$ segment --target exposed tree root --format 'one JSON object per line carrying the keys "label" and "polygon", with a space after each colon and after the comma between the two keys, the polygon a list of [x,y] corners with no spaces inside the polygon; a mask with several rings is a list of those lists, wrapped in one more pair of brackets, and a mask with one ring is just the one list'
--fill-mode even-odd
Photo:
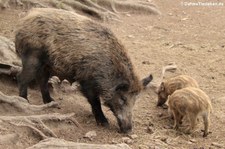
{"label": "exposed tree root", "polygon": [[45,110],[45,109],[52,108],[58,108],[59,106],[60,105],[56,102],[52,102],[47,104],[41,105],[33,105],[29,104],[27,100],[23,98],[16,96],[8,96],[4,94],[0,91],[0,103],[5,103],[10,105],[16,108],[20,111],[26,113],[32,113]]}
{"label": "exposed tree root", "polygon": [[66,114],[53,113],[53,114],[36,115],[24,116],[0,116],[0,121],[5,122],[7,122],[13,125],[20,127],[27,127],[34,131],[34,133],[41,137],[41,139],[45,139],[51,137],[57,137],[57,135],[49,128],[43,123],[46,121],[57,121],[55,122],[64,121],[69,121],[73,122],[76,126],[82,129],[82,128],[79,124],[73,117],[76,114],[72,113]]}
{"label": "exposed tree root", "polygon": [[98,19],[101,20],[119,20],[118,14],[121,12],[127,11],[130,13],[134,13],[155,14],[160,14],[159,10],[153,4],[146,2],[139,2],[133,1],[127,0],[129,1],[111,0],[4,0],[0,1],[0,8],[5,9],[11,7],[23,7],[21,8],[29,9],[33,7],[43,7],[41,8],[50,7],[56,8],[79,12]]}
{"label": "exposed tree root", "polygon": [[161,77],[160,75],[160,80],[156,82],[152,82],[149,87],[154,90],[155,93],[157,93],[159,87],[163,80],[165,76],[165,72],[170,71],[171,72],[175,72],[177,69],[177,67],[175,63],[172,63],[168,65],[163,67],[162,70]]}
{"label": "exposed tree root", "polygon": [[82,149],[131,149],[128,145],[123,143],[124,144],[117,144],[113,145],[109,144],[95,144],[77,143],[69,141],[66,141],[62,139],[51,138],[47,138],[49,139],[46,139],[33,146],[32,146],[27,149],[47,149],[51,148],[58,149],[65,148]]}

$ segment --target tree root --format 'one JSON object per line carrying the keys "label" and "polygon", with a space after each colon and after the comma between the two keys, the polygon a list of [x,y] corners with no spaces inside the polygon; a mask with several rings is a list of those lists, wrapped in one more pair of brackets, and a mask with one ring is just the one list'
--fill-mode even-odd
{"label": "tree root", "polygon": [[5,9],[13,6],[14,7],[21,7],[27,9],[29,9],[33,7],[41,7],[43,8],[50,7],[68,10],[71,11],[79,12],[88,16],[99,19],[104,21],[107,20],[114,20],[119,21],[119,17],[117,14],[121,13],[118,11],[129,11],[129,13],[133,13],[154,14],[160,14],[159,10],[153,4],[145,2],[126,1],[112,0],[3,0],[1,1],[0,2],[0,8]]}
{"label": "tree root", "polygon": [[172,63],[168,65],[163,67],[162,70],[161,77],[160,75],[160,80],[156,82],[151,82],[150,86],[149,87],[154,90],[155,93],[159,92],[158,91],[158,89],[163,80],[165,76],[165,72],[170,71],[171,72],[175,72],[177,69],[177,65],[174,63]]}
{"label": "tree root", "polygon": [[52,108],[59,108],[59,104],[56,102],[52,102],[47,104],[41,105],[33,105],[29,104],[27,100],[23,98],[16,96],[8,96],[4,94],[0,91],[0,103],[5,103],[10,105],[16,108],[20,111],[26,113],[32,113],[45,110],[45,109]]}
{"label": "tree root", "polygon": [[72,117],[76,114],[72,113],[66,114],[52,113],[54,114],[35,115],[25,116],[0,116],[0,121],[5,122],[7,122],[13,125],[20,127],[27,127],[34,131],[36,135],[37,133],[41,138],[42,140],[51,137],[57,137],[57,135],[49,128],[43,123],[46,121],[70,121],[74,123],[78,128],[82,129],[81,125]]}
{"label": "tree root", "polygon": [[50,138],[49,138],[42,141],[41,141],[37,144],[28,148],[29,149],[46,149],[51,148],[58,149],[65,148],[82,149],[131,149],[128,145],[123,143],[124,144],[117,144],[113,145],[109,144],[95,144],[77,143],[69,141],[66,141],[62,139]]}

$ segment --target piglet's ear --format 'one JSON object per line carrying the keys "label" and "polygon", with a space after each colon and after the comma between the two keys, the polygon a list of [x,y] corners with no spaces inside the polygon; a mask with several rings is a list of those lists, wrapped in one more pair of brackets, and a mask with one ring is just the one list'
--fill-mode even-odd
{"label": "piglet's ear", "polygon": [[165,87],[164,82],[162,82],[159,88],[160,91],[164,91],[165,89]]}

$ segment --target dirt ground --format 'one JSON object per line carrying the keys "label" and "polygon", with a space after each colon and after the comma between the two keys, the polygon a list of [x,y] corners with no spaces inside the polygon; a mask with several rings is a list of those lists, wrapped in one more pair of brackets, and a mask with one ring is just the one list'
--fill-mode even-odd
{"label": "dirt ground", "polygon": [[[134,108],[134,128],[132,134],[138,135],[129,146],[135,149],[143,149],[148,147],[160,149],[169,148],[182,149],[225,148],[225,109],[222,104],[225,104],[225,63],[224,59],[225,53],[225,21],[224,17],[225,13],[225,2],[218,0],[216,1],[223,3],[223,6],[186,6],[178,0],[167,0],[159,1],[154,1],[163,15],[153,16],[126,14],[120,15],[122,22],[111,21],[104,24],[110,28],[123,43],[126,47],[139,76],[142,78],[152,73],[156,81],[160,76],[162,67],[172,62],[176,63],[178,70],[174,73],[167,73],[166,77],[173,76],[179,74],[186,74],[196,79],[200,85],[200,88],[206,92],[211,98],[213,106],[213,111],[211,115],[211,122],[210,131],[212,132],[207,138],[203,138],[201,130],[203,127],[202,121],[200,121],[196,132],[191,135],[184,134],[169,128],[173,125],[173,121],[168,118],[164,120],[162,117],[167,116],[167,110],[156,107],[157,97],[153,91],[147,90],[142,93]],[[110,122],[110,128],[104,128],[97,126],[89,104],[86,100],[79,92],[72,94],[67,94],[55,95],[55,100],[60,102],[61,109],[53,109],[44,111],[40,113],[49,113],[53,112],[62,113],[67,113],[74,112],[77,120],[84,129],[79,129],[72,124],[66,122],[58,124],[52,122],[47,124],[55,133],[60,138],[76,142],[97,143],[120,143],[125,135],[118,133],[118,127],[115,119],[111,112],[106,108],[103,108]],[[6,10],[0,12],[0,34],[14,40],[13,30],[23,10]],[[5,148],[25,148],[35,144],[41,140],[35,138],[29,129],[21,128],[8,129],[13,127],[9,125],[0,130],[0,134],[5,134],[9,131],[19,133],[19,141],[15,144],[11,144]],[[0,79],[0,91],[8,95],[18,95],[18,90],[16,85],[2,78]],[[29,99],[32,104],[43,104],[39,90],[29,89]],[[16,110],[0,108],[0,115],[21,115],[20,111],[14,112]],[[85,133],[94,129],[98,134],[92,141],[84,138]],[[63,100],[58,101],[59,95]]]}

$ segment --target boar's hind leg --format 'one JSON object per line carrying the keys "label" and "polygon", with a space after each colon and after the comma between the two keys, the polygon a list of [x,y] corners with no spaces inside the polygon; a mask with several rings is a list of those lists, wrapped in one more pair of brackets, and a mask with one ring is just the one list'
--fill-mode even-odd
{"label": "boar's hind leg", "polygon": [[21,73],[18,74],[17,78],[19,90],[19,96],[23,97],[23,98],[27,99],[27,91],[28,85],[31,81],[35,79],[37,71],[40,66],[39,65],[38,59],[30,57],[26,57],[28,58],[22,58],[22,62],[23,68],[21,72]]}
{"label": "boar's hind leg", "polygon": [[54,98],[51,98],[48,87],[48,82],[50,75],[50,74],[47,68],[42,66],[38,73],[38,77],[37,80],[39,81],[41,93],[42,95],[43,101],[45,104],[55,100],[52,99]]}
{"label": "boar's hind leg", "polygon": [[102,110],[98,91],[96,91],[96,87],[95,83],[94,83],[91,81],[82,81],[80,82],[81,88],[81,90],[84,95],[88,100],[91,105],[92,111],[95,117],[96,121],[98,125],[107,126],[108,126],[108,121],[104,115],[103,111]]}
{"label": "boar's hind leg", "polygon": [[209,129],[208,131],[209,127],[209,120],[210,122],[209,118],[209,114],[210,112],[206,113],[203,114],[204,128],[204,132],[203,137],[207,137],[208,133],[209,135]]}

